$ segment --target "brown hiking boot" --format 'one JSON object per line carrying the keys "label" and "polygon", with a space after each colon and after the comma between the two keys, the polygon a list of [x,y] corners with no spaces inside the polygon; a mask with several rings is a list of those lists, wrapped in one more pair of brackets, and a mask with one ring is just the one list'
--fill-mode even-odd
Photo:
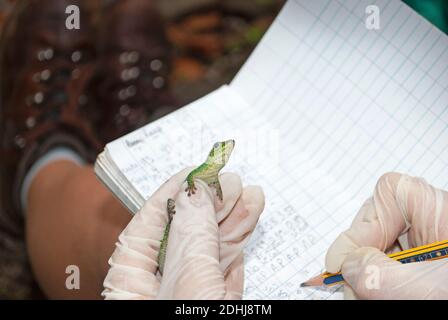
{"label": "brown hiking boot", "polygon": [[175,109],[173,100],[169,91],[169,75],[171,67],[171,49],[165,36],[164,22],[160,15],[153,1],[127,0],[114,2],[105,8],[99,34],[98,63],[97,74],[91,88],[94,104],[90,114],[95,114],[95,126],[102,141],[106,143],[125,134],[166,114]]}
{"label": "brown hiking boot", "polygon": [[[32,0],[18,2],[6,25],[2,38],[1,70],[2,80],[2,89],[0,113],[0,169],[1,175],[0,186],[0,298],[33,298],[33,280],[29,269],[24,241],[23,214],[20,202],[20,189],[27,172],[37,159],[51,149],[60,146],[71,148],[87,161],[93,161],[100,147],[92,131],[88,119],[80,110],[86,99],[83,93],[86,83],[91,79],[94,54],[92,35],[87,13],[83,11],[80,0]],[[65,12],[66,6],[76,4],[81,10],[81,30],[68,30],[64,24],[67,16]]]}

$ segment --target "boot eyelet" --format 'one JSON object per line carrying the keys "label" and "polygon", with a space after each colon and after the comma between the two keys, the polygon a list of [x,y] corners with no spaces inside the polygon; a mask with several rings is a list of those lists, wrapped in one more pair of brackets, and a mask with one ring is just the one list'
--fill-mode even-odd
{"label": "boot eyelet", "polygon": [[129,69],[124,69],[121,73],[120,77],[123,82],[125,82],[129,80]]}
{"label": "boot eyelet", "polygon": [[126,89],[126,94],[128,97],[132,97],[136,95],[137,91],[137,90],[136,86],[132,85],[127,88]]}
{"label": "boot eyelet", "polygon": [[46,58],[45,57],[45,50],[41,50],[37,52],[37,59],[42,62],[43,60],[44,62]]}
{"label": "boot eyelet", "polygon": [[159,76],[155,78],[154,78],[152,82],[153,87],[157,89],[161,89],[163,87],[165,83],[165,79],[163,77]]}
{"label": "boot eyelet", "polygon": [[47,51],[46,49],[44,54],[46,59],[47,60],[51,60],[53,58],[54,54],[54,50],[52,48],[48,48]]}
{"label": "boot eyelet", "polygon": [[138,67],[131,67],[133,68],[129,69],[129,78],[131,79],[135,79],[139,77],[140,73],[140,68]]}
{"label": "boot eyelet", "polygon": [[42,103],[44,99],[44,94],[41,92],[37,92],[33,97],[33,102],[38,105]]}
{"label": "boot eyelet", "polygon": [[28,129],[30,129],[34,127],[36,123],[36,119],[33,117],[28,117],[26,120],[26,125]]}
{"label": "boot eyelet", "polygon": [[126,100],[128,97],[125,89],[121,89],[118,93],[118,98],[122,101]]}
{"label": "boot eyelet", "polygon": [[125,82],[138,78],[140,74],[140,69],[137,67],[131,67],[133,68],[123,70],[121,73],[121,77],[120,75],[122,81]]}
{"label": "boot eyelet", "polygon": [[45,82],[49,80],[51,76],[51,71],[48,69],[46,69],[40,72],[36,72],[33,76],[32,78],[34,82],[38,83],[43,82]]}
{"label": "boot eyelet", "polygon": [[47,61],[52,59],[54,55],[54,50],[51,48],[46,48],[48,49],[39,50],[37,53],[37,59],[42,62],[47,60]]}
{"label": "boot eyelet", "polygon": [[50,79],[51,75],[51,71],[48,69],[43,70],[40,74],[40,79],[43,81],[48,81]]}
{"label": "boot eyelet", "polygon": [[133,51],[128,54],[128,62],[131,63],[137,63],[139,61],[140,55],[138,52],[134,51]]}
{"label": "boot eyelet", "polygon": [[82,59],[82,52],[78,50],[72,53],[71,58],[72,62],[77,63]]}
{"label": "boot eyelet", "polygon": [[14,139],[14,144],[15,142],[16,146],[22,149],[26,146],[26,142],[24,138],[19,135],[16,135]]}
{"label": "boot eyelet", "polygon": [[133,51],[129,52],[125,52],[121,53],[119,58],[120,64],[124,65],[127,64],[134,64],[138,62],[140,58],[140,54],[136,51]]}
{"label": "boot eyelet", "polygon": [[158,59],[155,59],[150,62],[150,67],[152,71],[156,72],[160,70],[163,66],[163,65],[162,61]]}
{"label": "boot eyelet", "polygon": [[124,117],[127,117],[130,113],[130,107],[127,105],[122,105],[119,110],[120,115]]}
{"label": "boot eyelet", "polygon": [[129,53],[128,52],[124,52],[122,53],[121,53],[119,58],[120,64],[124,65],[128,63],[128,57]]}

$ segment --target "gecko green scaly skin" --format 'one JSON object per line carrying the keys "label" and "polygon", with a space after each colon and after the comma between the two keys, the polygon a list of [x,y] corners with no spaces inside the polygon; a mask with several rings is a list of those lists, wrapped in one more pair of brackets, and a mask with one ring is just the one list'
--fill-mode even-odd
{"label": "gecko green scaly skin", "polygon": [[235,140],[227,140],[227,141],[215,143],[207,158],[205,162],[190,172],[186,179],[188,185],[185,191],[188,192],[188,196],[195,193],[196,189],[194,179],[197,178],[207,183],[211,187],[215,187],[218,197],[222,202],[223,198],[222,190],[218,178],[219,172],[225,165],[230,157],[233,150],[235,144]]}
{"label": "gecko green scaly skin", "polygon": [[[218,174],[228,161],[235,145],[235,140],[227,140],[227,141],[215,143],[205,162],[190,172],[186,179],[187,183],[187,187],[185,191],[188,192],[188,197],[195,193],[197,189],[195,185],[194,179],[200,179],[207,183],[211,187],[215,187],[218,198],[223,202],[223,195],[221,185],[220,186]],[[169,234],[172,219],[175,212],[175,203],[173,199],[168,199],[167,204],[168,222],[165,228],[163,237],[161,241],[158,258],[159,270],[162,275],[163,273]]]}

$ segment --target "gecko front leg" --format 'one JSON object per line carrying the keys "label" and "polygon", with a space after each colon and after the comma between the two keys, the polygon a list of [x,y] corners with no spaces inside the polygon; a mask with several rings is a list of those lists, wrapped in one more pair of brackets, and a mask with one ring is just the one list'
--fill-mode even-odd
{"label": "gecko front leg", "polygon": [[224,167],[227,162],[234,147],[235,141],[233,140],[227,140],[227,141],[215,143],[205,162],[190,172],[186,178],[187,184],[185,191],[189,197],[190,196],[195,193],[197,189],[194,180],[195,178],[202,180],[210,186],[215,188],[218,197],[222,202],[223,198],[223,194],[218,178],[220,170]]}
{"label": "gecko front leg", "polygon": [[187,191],[187,195],[190,196],[196,192],[197,188],[195,184],[194,179],[195,178],[201,174],[206,168],[207,166],[204,164],[201,165],[193,170],[189,173],[186,179],[187,183],[187,187],[185,190],[186,193]]}
{"label": "gecko front leg", "polygon": [[189,174],[186,180],[187,182],[187,189],[186,187],[185,191],[189,197],[193,194],[195,194],[195,192],[197,189],[194,182],[194,178],[192,174]]}
{"label": "gecko front leg", "polygon": [[[210,188],[211,187],[215,188],[216,192],[217,195],[220,200],[223,201],[223,194],[221,186],[219,182],[218,176],[216,176],[211,182],[209,177],[207,180],[209,180],[207,184]],[[194,175],[189,175],[186,180],[187,182],[187,187],[184,191],[188,193],[186,194],[189,196],[196,193],[195,192],[197,189],[194,182]]]}

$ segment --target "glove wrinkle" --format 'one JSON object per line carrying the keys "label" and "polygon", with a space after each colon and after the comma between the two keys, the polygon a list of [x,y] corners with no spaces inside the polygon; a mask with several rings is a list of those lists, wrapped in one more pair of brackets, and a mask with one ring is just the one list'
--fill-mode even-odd
{"label": "glove wrinkle", "polygon": [[[200,180],[196,180],[197,192],[189,197],[184,191],[184,181],[191,168],[182,171],[168,180],[148,199],[143,207],[134,217],[119,237],[116,248],[109,261],[110,269],[104,281],[103,296],[107,299],[240,299],[244,287],[243,248],[253,230],[264,207],[264,195],[260,187],[243,188],[241,180],[237,175],[228,173],[220,176],[220,181],[224,196],[223,202],[217,199],[215,190]],[[168,219],[166,204],[168,198],[175,199],[175,212],[170,229],[163,275],[158,271],[158,255],[160,244]]]}

